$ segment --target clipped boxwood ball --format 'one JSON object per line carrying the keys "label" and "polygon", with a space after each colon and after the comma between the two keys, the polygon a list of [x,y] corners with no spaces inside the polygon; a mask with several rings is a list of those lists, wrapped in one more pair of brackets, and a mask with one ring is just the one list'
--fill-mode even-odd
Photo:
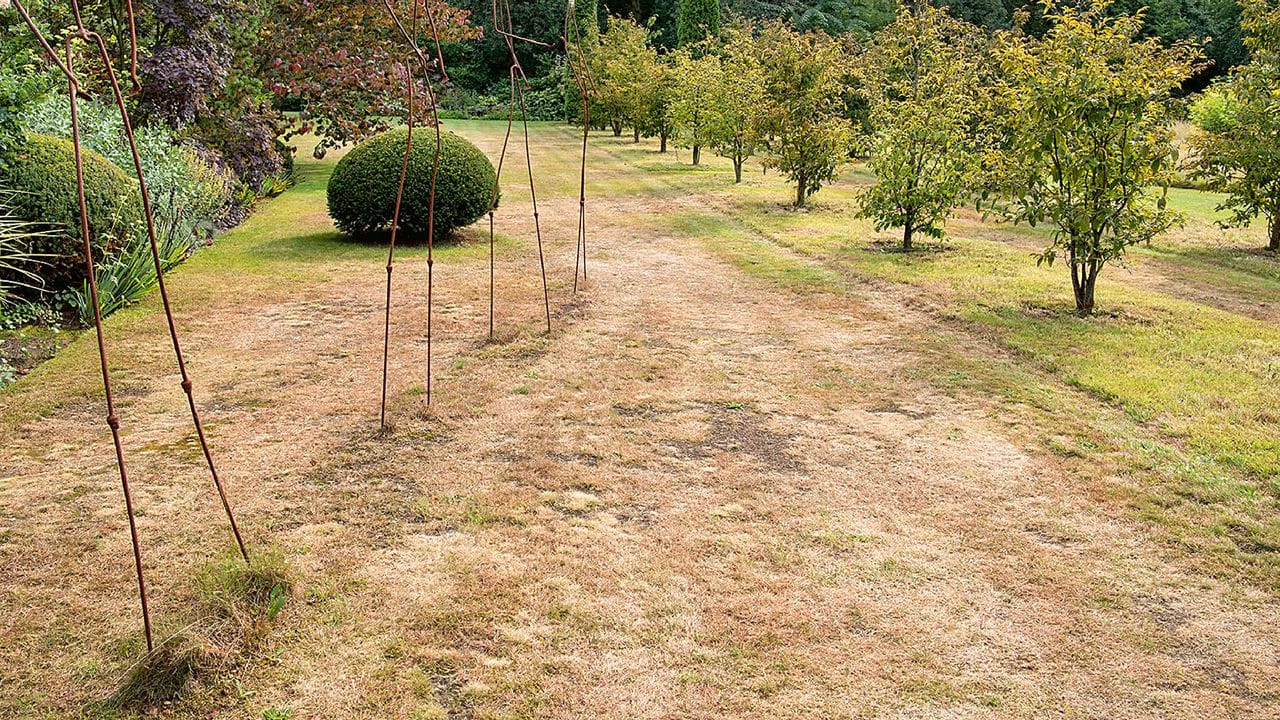
{"label": "clipped boxwood ball", "polygon": [[[327,193],[329,213],[339,230],[352,236],[390,230],[408,133],[406,129],[397,129],[375,136],[352,148],[337,164],[328,184]],[[470,224],[488,212],[496,175],[495,167],[475,145],[452,132],[442,132],[435,205],[435,238],[444,240],[454,229]],[[424,241],[427,234],[431,178],[436,148],[435,130],[431,128],[416,128],[414,134],[400,217],[400,232],[406,240]]]}
{"label": "clipped boxwood ball", "polygon": [[[40,263],[24,266],[44,279],[44,290],[56,291],[81,283],[86,278],[73,148],[70,140],[31,133],[16,154],[5,174],[5,183],[19,191],[10,197],[14,215],[49,231],[31,238],[30,250],[41,255]],[[118,252],[142,226],[143,218],[140,193],[135,180],[100,154],[85,148],[82,153],[86,205],[94,260],[99,261]]]}

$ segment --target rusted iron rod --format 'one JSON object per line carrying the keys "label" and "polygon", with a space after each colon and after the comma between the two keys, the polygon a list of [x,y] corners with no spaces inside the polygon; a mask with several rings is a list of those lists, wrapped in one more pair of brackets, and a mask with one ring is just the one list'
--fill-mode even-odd
{"label": "rusted iron rod", "polygon": [[[513,33],[513,26],[509,0],[493,0],[492,5],[495,32],[502,36],[508,48],[510,60],[510,82],[512,90],[512,105],[509,116],[514,113],[515,98],[518,98],[521,115],[527,168],[539,263],[544,299],[544,307],[546,322],[546,331],[549,335],[552,330],[549,301],[549,289],[546,274],[545,257],[542,238],[529,139],[527,113],[524,97],[524,91],[528,84],[527,78],[519,61],[513,41],[521,38]],[[508,133],[509,138],[510,126],[509,120]],[[520,83],[515,82],[518,76]]]}
{"label": "rusted iron rod", "polygon": [[[164,268],[160,258],[151,200],[130,118],[110,54],[102,37],[85,26],[78,0],[70,0],[76,27],[66,40],[65,62],[58,57],[20,0],[12,0],[15,7],[49,59],[67,77],[72,126],[72,141],[77,175],[77,197],[90,293],[107,409],[107,422],[111,430],[130,530],[144,629],[149,653],[154,650],[144,571],[133,503],[119,430],[120,424],[115,408],[102,325],[101,308],[93,259],[85,195],[78,99],[84,93],[75,75],[73,45],[76,39],[94,43],[111,87],[128,144],[138,182],[151,254],[171,340],[192,419],[210,473],[239,550],[247,564],[250,560],[225,491],[217,472],[193,395],[192,385],[180,344],[164,278]],[[130,30],[130,77],[134,88],[138,88],[136,18],[131,0],[126,0],[126,12]]]}
{"label": "rusted iron rod", "polygon": [[81,28],[81,32],[86,38],[94,40],[97,46],[119,111],[138,181],[151,255],[157,278],[157,284],[177,365],[181,376],[181,387],[186,397],[189,410],[201,449],[239,551],[246,564],[252,564],[238,526],[230,502],[218,474],[194,397],[193,388],[178,334],[164,277],[165,269],[160,258],[159,247],[148,186],[143,173],[142,164],[131,122],[117,78],[111,63],[106,44],[100,35]]}
{"label": "rusted iron rod", "polygon": [[[436,145],[429,190],[427,244],[428,248],[427,266],[428,270],[427,304],[426,401],[429,406],[432,400],[432,362],[434,271],[434,223],[436,200],[436,190],[442,145],[442,139],[436,97],[430,75],[433,64],[422,51],[416,41],[418,10],[418,0],[413,0],[413,32],[407,31],[389,0],[384,0],[384,4],[399,32],[423,67],[423,76],[432,123],[435,127]],[[434,14],[429,4],[423,3],[437,50],[436,64],[444,82],[448,82],[447,70],[440,49],[440,39]]]}
{"label": "rusted iron rod", "polygon": [[[587,172],[587,154],[590,125],[590,97],[594,87],[585,53],[582,48],[581,31],[576,13],[574,0],[569,0],[566,7],[564,41],[566,56],[569,62],[579,94],[582,105],[582,148],[580,170],[580,183],[577,237],[575,247],[575,265],[573,287],[573,293],[577,293],[579,282],[579,265],[581,265],[581,274],[584,285],[587,278],[586,258],[587,242],[585,181]],[[573,62],[575,50],[577,55],[577,63]]]}
{"label": "rusted iron rod", "polygon": [[86,203],[77,93],[78,89],[73,68],[73,35],[66,39],[66,70],[68,78],[72,140],[73,144],[81,234],[95,327],[107,414],[106,421],[111,431],[130,532],[145,637],[149,654],[154,651],[147,592],[140,543],[120,433],[120,421],[116,413],[107,356],[92,249]]}
{"label": "rusted iron rod", "polygon": [[414,126],[414,105],[412,60],[405,64],[408,103],[407,112],[407,136],[391,226],[386,271],[386,300],[384,322],[384,346],[380,419],[381,429],[386,430],[386,415],[389,351],[389,335],[392,293],[392,278],[395,248],[404,191],[412,147],[412,138]]}
{"label": "rusted iron rod", "polygon": [[[494,308],[495,286],[495,247],[494,214],[500,194],[500,181],[513,125],[515,101],[514,67],[508,71],[511,78],[510,90],[511,94],[506,130],[495,174],[494,187],[488,212],[489,226],[489,339],[493,341],[495,334]],[[496,3],[495,5],[495,23],[496,21]]]}

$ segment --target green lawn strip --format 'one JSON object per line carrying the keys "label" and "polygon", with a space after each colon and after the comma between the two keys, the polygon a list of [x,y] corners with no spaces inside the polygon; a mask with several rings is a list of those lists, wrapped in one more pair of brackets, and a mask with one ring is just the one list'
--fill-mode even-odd
{"label": "green lawn strip", "polygon": [[[677,235],[699,239],[716,254],[747,274],[797,291],[826,292],[843,283],[839,273],[815,263],[807,263],[755,233],[750,228],[721,214],[694,212],[681,212],[652,218],[661,227]],[[643,222],[645,218],[636,218],[636,221]]]}

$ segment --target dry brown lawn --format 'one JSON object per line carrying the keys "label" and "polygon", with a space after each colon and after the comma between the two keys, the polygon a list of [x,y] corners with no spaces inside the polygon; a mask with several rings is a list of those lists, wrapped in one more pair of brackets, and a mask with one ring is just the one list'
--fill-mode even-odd
{"label": "dry brown lawn", "polygon": [[[1153,535],[1106,473],[1081,473],[1037,442],[1041,418],[981,392],[941,391],[917,371],[946,359],[918,343],[925,327],[953,354],[993,357],[1001,351],[946,324],[893,288],[872,284],[799,291],[739,270],[694,235],[671,234],[655,217],[715,210],[710,202],[620,160],[604,136],[593,151],[589,283],[573,297],[574,131],[543,126],[535,135],[555,332],[540,335],[541,301],[520,155],[508,159],[499,251],[499,341],[487,343],[487,242],[479,224],[437,262],[436,375],[430,407],[424,386],[425,267],[421,250],[409,251],[398,270],[391,364],[394,432],[377,433],[383,251],[344,245],[327,232],[322,192],[327,163],[305,165],[303,183],[174,274],[171,286],[216,455],[251,546],[286,558],[296,589],[263,642],[229,652],[162,713],[194,718],[1280,718],[1280,610],[1271,591],[1213,572]],[[0,398],[0,717],[112,717],[93,703],[111,694],[140,649],[129,544],[88,334]],[[158,633],[197,632],[209,621],[194,578],[205,564],[230,552],[230,540],[199,458],[154,301],[115,316],[106,327],[125,404],[122,414]],[[462,131],[491,153],[501,145],[501,125],[472,123]]]}

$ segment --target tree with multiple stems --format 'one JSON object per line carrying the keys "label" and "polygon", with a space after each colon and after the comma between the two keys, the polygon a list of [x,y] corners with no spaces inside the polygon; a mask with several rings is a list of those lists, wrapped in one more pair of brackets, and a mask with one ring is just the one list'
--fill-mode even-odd
{"label": "tree with multiple stems", "polygon": [[1231,213],[1224,226],[1245,226],[1261,215],[1267,223],[1268,249],[1280,251],[1280,8],[1264,0],[1243,0],[1245,43],[1253,53],[1252,61],[1237,67],[1225,81],[1213,87],[1193,106],[1192,118],[1197,128],[1190,141],[1196,163],[1196,176],[1207,182],[1210,189],[1227,195],[1217,209]]}
{"label": "tree with multiple stems", "polygon": [[1163,195],[1152,188],[1167,187],[1174,165],[1169,99],[1197,69],[1201,55],[1191,44],[1162,45],[1157,39],[1141,39],[1142,15],[1111,15],[1106,1],[1094,0],[1078,8],[1046,0],[1044,7],[1049,29],[1040,40],[1022,32],[1002,33],[993,49],[1002,71],[991,98],[1002,143],[988,155],[989,166],[1008,200],[1000,204],[1008,219],[1034,225],[1047,222],[1052,228],[1052,242],[1040,255],[1038,261],[1051,264],[1063,253],[1069,266],[1077,313],[1085,316],[1094,312],[1096,281],[1105,264],[1121,259],[1129,247],[1148,241],[1176,224],[1180,218],[1165,207]]}

